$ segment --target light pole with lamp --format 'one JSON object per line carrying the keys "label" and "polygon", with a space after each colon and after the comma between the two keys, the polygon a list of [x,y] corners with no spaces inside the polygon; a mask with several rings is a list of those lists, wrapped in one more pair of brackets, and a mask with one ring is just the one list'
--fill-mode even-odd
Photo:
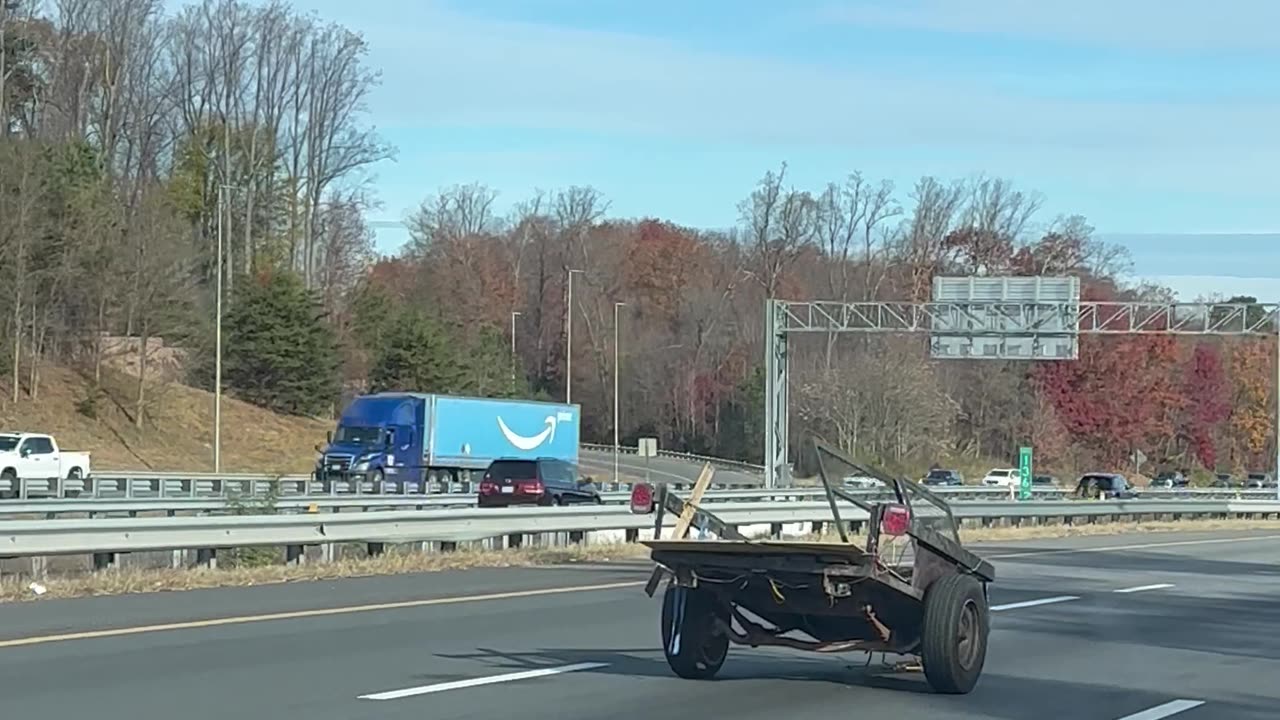
{"label": "light pole with lamp", "polygon": [[614,335],[613,402],[613,483],[619,483],[619,431],[620,421],[619,382],[620,369],[619,360],[619,312],[622,307],[626,306],[626,302],[614,302]]}
{"label": "light pole with lamp", "polygon": [[574,269],[568,269],[566,320],[567,345],[566,352],[566,389],[565,404],[571,404],[572,365],[572,334],[573,327],[572,318],[573,296],[573,275],[585,271]]}
{"label": "light pole with lamp", "polygon": [[222,388],[222,329],[223,297],[224,253],[224,234],[223,223],[225,211],[224,204],[226,193],[236,188],[231,185],[223,183],[218,185],[217,201],[216,206],[218,215],[216,224],[217,248],[215,293],[215,347],[214,434],[213,442],[214,460],[214,472],[219,474],[221,467],[221,410]]}
{"label": "light pole with lamp", "polygon": [[517,358],[516,353],[516,319],[523,314],[518,311],[512,311],[511,314],[510,344],[511,360],[511,379],[514,384],[516,375]]}

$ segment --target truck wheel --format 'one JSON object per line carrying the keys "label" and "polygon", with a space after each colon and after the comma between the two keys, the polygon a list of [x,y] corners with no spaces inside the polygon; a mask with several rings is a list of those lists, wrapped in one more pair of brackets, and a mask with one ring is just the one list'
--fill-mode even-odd
{"label": "truck wheel", "polygon": [[718,673],[727,656],[729,637],[716,625],[717,616],[727,623],[729,619],[728,608],[718,601],[712,593],[704,589],[684,587],[670,584],[664,593],[661,619],[664,654],[669,666],[677,676],[687,679],[711,679]]}
{"label": "truck wheel", "polygon": [[967,694],[975,687],[984,666],[989,634],[989,609],[981,583],[971,575],[954,574],[941,577],[932,583],[926,591],[921,639],[921,658],[927,681],[935,692],[950,694]]}
{"label": "truck wheel", "polygon": [[0,497],[7,499],[18,498],[18,478],[15,470],[11,469],[5,469],[0,475],[0,480],[7,481],[8,490],[0,491]]}

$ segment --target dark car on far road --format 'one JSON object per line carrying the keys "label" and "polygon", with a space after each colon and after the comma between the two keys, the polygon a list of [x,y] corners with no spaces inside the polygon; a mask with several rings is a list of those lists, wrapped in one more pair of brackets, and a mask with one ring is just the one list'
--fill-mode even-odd
{"label": "dark car on far road", "polygon": [[601,504],[602,500],[598,486],[589,479],[580,479],[576,465],[562,460],[542,458],[538,459],[499,459],[492,462],[481,480],[477,501],[478,507],[506,507],[514,505],[538,505]]}
{"label": "dark car on far road", "polygon": [[930,470],[927,475],[923,478],[923,484],[930,486],[959,486],[964,485],[964,480],[962,475],[959,471],[953,470],[935,468]]}
{"label": "dark car on far road", "polygon": [[1270,473],[1258,472],[1251,472],[1247,474],[1244,487],[1252,489],[1256,489],[1267,488],[1276,486],[1276,482]]}
{"label": "dark car on far road", "polygon": [[1186,488],[1189,484],[1189,480],[1182,472],[1174,471],[1165,471],[1160,473],[1150,482],[1150,487],[1179,488]]}
{"label": "dark car on far road", "polygon": [[1132,499],[1137,497],[1137,491],[1124,475],[1113,473],[1088,473],[1079,478],[1075,492],[1075,496],[1092,499],[1099,498],[1103,492],[1107,499]]}

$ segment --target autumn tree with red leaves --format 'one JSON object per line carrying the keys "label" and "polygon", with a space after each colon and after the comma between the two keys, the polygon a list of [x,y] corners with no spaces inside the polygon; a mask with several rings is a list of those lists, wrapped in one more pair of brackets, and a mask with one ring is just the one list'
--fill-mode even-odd
{"label": "autumn tree with red leaves", "polygon": [[1212,469],[1216,467],[1218,455],[1215,437],[1221,425],[1231,414],[1230,390],[1219,348],[1205,343],[1200,343],[1195,346],[1187,364],[1182,395],[1186,402],[1180,432],[1196,459],[1206,468]]}

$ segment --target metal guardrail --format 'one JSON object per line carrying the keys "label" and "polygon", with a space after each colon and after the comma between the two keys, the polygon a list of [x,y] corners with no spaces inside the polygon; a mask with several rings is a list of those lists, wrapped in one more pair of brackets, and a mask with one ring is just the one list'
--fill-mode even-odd
{"label": "metal guardrail", "polygon": [[[50,519],[60,515],[88,514],[93,515],[130,514],[145,512],[227,514],[240,502],[251,506],[277,483],[279,493],[263,509],[284,512],[313,509],[320,511],[410,509],[423,510],[432,507],[475,507],[475,492],[468,483],[459,483],[447,492],[373,492],[368,482],[363,489],[352,484],[323,493],[306,492],[307,477],[289,478],[248,477],[232,481],[227,474],[219,479],[131,478],[128,485],[110,492],[97,485],[95,494],[72,497],[31,497],[0,501],[0,516],[43,515]],[[706,499],[711,502],[731,501],[748,502],[818,500],[824,496],[821,488],[737,488],[730,486],[715,486]],[[1162,500],[1267,500],[1276,496],[1270,489],[1234,489],[1200,488],[1180,489],[1148,488],[1141,497]],[[965,486],[933,488],[933,492],[959,502],[1013,500],[1008,487]],[[630,499],[630,483],[602,483],[602,501],[608,505],[625,505]],[[1033,496],[1043,501],[1068,496],[1064,488],[1033,488]],[[845,491],[870,497],[883,494],[883,489],[850,489]],[[678,492],[691,484],[667,483]]]}
{"label": "metal guardrail", "polygon": [[[239,497],[244,498],[275,496],[320,498],[345,496],[384,495],[419,497],[475,493],[478,485],[472,480],[407,482],[385,480],[379,488],[373,481],[335,480],[321,483],[309,475],[223,474],[191,472],[162,472],[130,471],[98,473],[82,479],[19,480],[16,484],[8,480],[0,480],[0,498],[8,497],[12,500],[28,500],[36,498],[122,499],[159,498]],[[716,483],[721,488],[759,488],[759,483],[748,482],[738,483]],[[628,483],[600,482],[609,488],[630,487]],[[6,500],[0,499],[0,508],[6,504]]]}
{"label": "metal guardrail", "polygon": [[[0,480],[0,498],[12,496],[22,500],[39,497],[50,498],[78,498],[213,497],[266,495],[273,492],[281,496],[311,496],[315,497],[370,494],[428,495],[475,492],[475,485],[464,472],[464,479],[457,481],[429,481],[402,483],[390,478],[379,488],[371,481],[338,480],[321,483],[308,474],[217,473],[176,471],[109,471],[95,473],[85,478]],[[763,466],[726,459],[668,451],[658,451],[659,457],[679,460],[699,465],[709,463],[716,467],[754,475],[763,473]],[[582,444],[582,450],[611,454],[613,445]],[[748,488],[759,487],[759,482],[730,482],[719,486]],[[620,454],[635,455],[638,451],[636,447],[619,446]]]}
{"label": "metal guardrail", "polygon": [[[259,546],[302,546],[352,542],[378,544],[421,542],[454,542],[515,535],[616,530],[639,530],[652,527],[653,517],[633,514],[626,506],[573,506],[549,508],[476,509],[269,515],[0,521],[0,556],[37,556]],[[951,511],[959,520],[1006,520],[1017,523],[1029,519],[1095,517],[1099,516],[1242,517],[1280,515],[1280,501],[1149,500],[1095,501],[1046,500],[1011,503],[976,501],[954,504]],[[717,508],[716,515],[729,525],[811,523],[815,529],[832,521],[829,505],[821,501],[729,503]],[[846,521],[866,521],[866,514],[854,507],[842,513]]]}

